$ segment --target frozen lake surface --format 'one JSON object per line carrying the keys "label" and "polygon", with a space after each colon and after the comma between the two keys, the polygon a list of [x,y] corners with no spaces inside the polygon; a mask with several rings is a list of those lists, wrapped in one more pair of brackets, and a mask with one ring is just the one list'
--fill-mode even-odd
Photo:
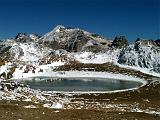
{"label": "frozen lake surface", "polygon": [[23,81],[23,83],[28,85],[33,89],[39,89],[43,91],[64,91],[68,92],[79,91],[109,91],[122,90],[135,88],[140,87],[143,83],[136,81],[117,80],[110,79],[104,78],[105,79],[95,78],[45,78],[41,77],[43,78],[32,78],[29,80],[27,80]]}

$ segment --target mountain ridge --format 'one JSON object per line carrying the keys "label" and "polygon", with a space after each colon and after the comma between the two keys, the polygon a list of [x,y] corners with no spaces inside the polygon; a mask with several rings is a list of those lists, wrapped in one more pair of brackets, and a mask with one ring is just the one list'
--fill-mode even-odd
{"label": "mountain ridge", "polygon": [[[34,72],[36,68],[42,69],[41,68],[42,65],[50,66],[45,70],[53,70],[53,68],[69,63],[73,61],[86,64],[91,63],[96,64],[111,63],[116,65],[120,65],[129,66],[135,68],[135,67],[139,68],[146,69],[151,73],[153,72],[160,73],[160,40],[146,40],[139,38],[133,43],[129,43],[125,36],[117,36],[112,40],[108,40],[95,33],[90,33],[84,30],[77,28],[67,28],[63,26],[59,25],[51,31],[42,36],[41,37],[35,34],[31,34],[29,35],[24,33],[20,33],[13,39],[0,42],[0,57],[2,61],[6,61],[4,66],[4,62],[2,62],[0,72],[0,76],[5,73],[9,72],[13,74],[17,69],[19,70],[23,69],[25,71],[24,69],[28,69],[28,73],[30,71]],[[39,71],[41,70],[36,70]]]}

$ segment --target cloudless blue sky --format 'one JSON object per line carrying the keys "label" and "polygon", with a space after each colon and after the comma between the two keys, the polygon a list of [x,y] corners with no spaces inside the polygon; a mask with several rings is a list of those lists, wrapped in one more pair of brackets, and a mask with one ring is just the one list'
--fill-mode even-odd
{"label": "cloudless blue sky", "polygon": [[57,25],[61,25],[85,29],[85,30],[90,32],[97,33],[107,38],[113,38],[117,35],[125,35],[130,41],[134,40],[138,37],[155,39],[160,38],[160,4],[159,0],[0,0],[0,39],[14,37],[18,32],[35,33],[42,35],[51,30]]}

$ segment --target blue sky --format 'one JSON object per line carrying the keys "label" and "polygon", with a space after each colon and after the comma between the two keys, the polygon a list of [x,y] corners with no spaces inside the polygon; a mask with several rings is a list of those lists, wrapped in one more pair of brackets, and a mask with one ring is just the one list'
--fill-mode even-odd
{"label": "blue sky", "polygon": [[36,33],[42,35],[51,30],[57,25],[61,25],[85,29],[85,30],[90,32],[97,33],[107,38],[113,38],[117,35],[125,35],[130,41],[134,40],[138,37],[155,39],[160,38],[160,4],[159,0],[0,0],[0,39],[13,37],[19,32]]}

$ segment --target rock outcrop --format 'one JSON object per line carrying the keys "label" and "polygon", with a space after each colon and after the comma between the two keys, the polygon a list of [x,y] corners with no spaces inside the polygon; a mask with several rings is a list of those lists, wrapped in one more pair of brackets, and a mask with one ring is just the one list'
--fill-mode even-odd
{"label": "rock outcrop", "polygon": [[116,36],[112,43],[111,47],[118,48],[126,47],[128,44],[128,40],[124,37],[126,36],[118,36],[120,37]]}
{"label": "rock outcrop", "polygon": [[121,50],[118,58],[118,63],[131,66],[135,66],[143,68],[147,68],[157,72],[160,72],[159,70],[160,68],[160,47],[157,45],[157,41],[149,40],[137,40],[135,43],[131,44],[130,45],[126,47]]}

